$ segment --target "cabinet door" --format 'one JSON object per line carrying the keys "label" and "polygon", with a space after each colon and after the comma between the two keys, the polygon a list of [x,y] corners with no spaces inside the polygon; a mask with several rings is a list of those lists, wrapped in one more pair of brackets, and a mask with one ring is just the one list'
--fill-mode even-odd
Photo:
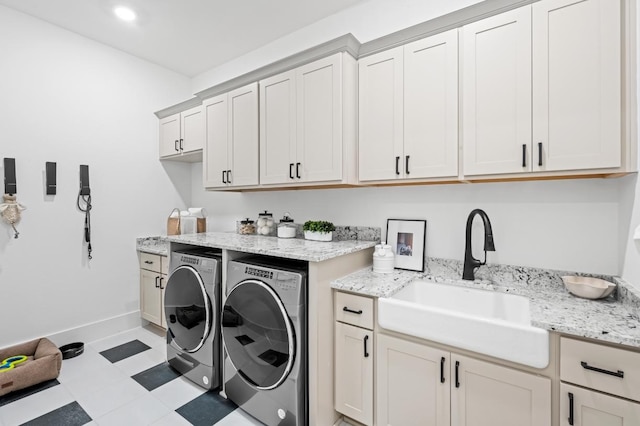
{"label": "cabinet door", "polygon": [[141,317],[157,325],[162,325],[162,294],[159,287],[160,275],[156,272],[140,269],[140,303]]}
{"label": "cabinet door", "polygon": [[260,105],[260,183],[265,184],[272,184],[293,182],[295,178],[295,139],[296,135],[295,84],[295,69],[260,81],[260,95],[259,99]]}
{"label": "cabinet door", "polygon": [[463,170],[465,175],[479,175],[531,171],[531,6],[526,6],[467,25],[462,28],[462,114]]}
{"label": "cabinet door", "polygon": [[403,47],[397,47],[359,60],[359,180],[363,181],[396,179],[402,177],[403,137]]}
{"label": "cabinet door", "polygon": [[228,154],[228,100],[227,93],[204,101],[203,106],[205,112],[206,124],[206,140],[203,153],[203,183],[206,188],[222,187],[227,186]]}
{"label": "cabinet door", "polygon": [[533,5],[533,44],[534,170],[561,170],[617,167],[621,166],[621,21],[619,0],[544,0]]}
{"label": "cabinet door", "polygon": [[452,388],[451,395],[451,426],[511,426],[516,425],[551,426],[551,379],[519,371],[455,354],[451,355],[451,365]]}
{"label": "cabinet door", "polygon": [[257,185],[259,180],[258,171],[259,166],[258,151],[259,147],[258,134],[258,91],[257,82],[235,90],[228,94],[229,109],[228,122],[230,156],[229,160],[230,172],[227,176],[228,182],[233,186]]}
{"label": "cabinet door", "polygon": [[297,116],[296,163],[296,178],[305,182],[317,182],[338,180],[342,178],[342,65],[341,54],[336,54],[301,67],[296,70]]}
{"label": "cabinet door", "polygon": [[199,106],[190,109],[181,113],[181,140],[180,145],[183,153],[191,152],[203,149],[205,141],[205,129],[203,107]]}
{"label": "cabinet door", "polygon": [[160,141],[159,150],[159,154],[160,158],[179,154],[180,152],[179,146],[180,134],[180,114],[175,114],[159,120],[159,137]]}
{"label": "cabinet door", "polygon": [[372,331],[336,322],[335,374],[335,409],[339,412],[366,425],[371,425],[373,421],[373,352],[374,344]]}
{"label": "cabinet door", "polygon": [[377,425],[382,426],[448,426],[450,421],[450,404],[449,353],[419,344],[384,335],[378,333],[376,345],[376,393]]}
{"label": "cabinet door", "polygon": [[164,299],[165,291],[167,280],[167,274],[161,274],[159,279],[160,291],[160,326],[166,329],[167,325],[165,314],[164,305]]}
{"label": "cabinet door", "polygon": [[457,176],[458,170],[458,33],[456,29],[408,44],[404,48],[404,155],[403,162],[405,178],[420,178]]}
{"label": "cabinet door", "polygon": [[640,425],[640,404],[619,398],[606,395],[598,392],[561,383],[560,390],[560,425],[589,426],[615,426]]}

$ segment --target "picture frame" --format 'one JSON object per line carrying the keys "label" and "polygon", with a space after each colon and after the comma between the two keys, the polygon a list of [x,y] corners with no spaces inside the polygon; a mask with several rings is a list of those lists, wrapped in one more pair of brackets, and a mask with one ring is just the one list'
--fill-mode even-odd
{"label": "picture frame", "polygon": [[388,245],[390,245],[395,256],[395,269],[409,270],[413,271],[424,272],[425,268],[426,221],[417,219],[388,219],[386,239]]}

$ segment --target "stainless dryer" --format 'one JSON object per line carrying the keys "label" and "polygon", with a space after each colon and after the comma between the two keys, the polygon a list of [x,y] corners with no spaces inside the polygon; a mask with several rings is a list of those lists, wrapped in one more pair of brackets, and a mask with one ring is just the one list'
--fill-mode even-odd
{"label": "stainless dryer", "polygon": [[225,361],[225,391],[228,398],[249,414],[267,425],[300,426],[308,424],[307,341],[307,263],[261,257],[251,257],[229,262],[227,278],[227,297],[224,304],[222,318],[223,343],[227,353]]}
{"label": "stainless dryer", "polygon": [[213,389],[221,386],[221,341],[219,327],[219,314],[221,306],[221,260],[219,251],[198,249],[171,252],[170,267],[172,271],[168,279],[164,296],[164,307],[167,326],[167,360],[172,367],[189,379],[206,389]]}

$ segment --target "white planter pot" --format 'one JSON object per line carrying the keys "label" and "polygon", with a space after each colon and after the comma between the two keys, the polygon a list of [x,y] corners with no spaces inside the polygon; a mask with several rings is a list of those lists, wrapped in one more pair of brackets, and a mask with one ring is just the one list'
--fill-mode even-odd
{"label": "white planter pot", "polygon": [[304,231],[304,236],[306,240],[321,241],[328,242],[332,241],[332,232],[324,233],[308,231]]}

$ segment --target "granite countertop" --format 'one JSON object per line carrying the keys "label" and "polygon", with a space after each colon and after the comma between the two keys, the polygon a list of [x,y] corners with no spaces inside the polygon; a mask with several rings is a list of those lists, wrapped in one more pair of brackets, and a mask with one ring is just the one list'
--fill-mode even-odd
{"label": "granite countertop", "polygon": [[153,237],[144,237],[136,239],[136,247],[137,251],[165,256],[168,256],[169,244],[167,237],[163,236],[155,236]]}
{"label": "granite countertop", "polygon": [[252,235],[242,235],[234,233],[216,232],[207,232],[209,233],[191,234],[166,237],[169,242],[186,244],[230,250],[313,262],[320,262],[373,247],[378,243],[375,241],[353,240],[342,240],[327,242],[310,241],[296,238],[292,239],[283,239],[275,237]]}
{"label": "granite countertop", "polygon": [[461,262],[441,259],[429,259],[426,273],[396,270],[391,274],[376,274],[369,267],[332,282],[331,286],[336,289],[374,297],[390,297],[414,280],[423,280],[427,283],[440,283],[516,294],[528,297],[530,301],[532,325],[551,331],[640,348],[640,291],[620,278],[604,276],[595,276],[616,283],[619,288],[608,298],[597,300],[587,300],[571,295],[565,288],[561,279],[561,275],[586,275],[559,271],[500,265],[491,265],[482,268],[477,272],[475,281],[466,281],[461,279]]}

